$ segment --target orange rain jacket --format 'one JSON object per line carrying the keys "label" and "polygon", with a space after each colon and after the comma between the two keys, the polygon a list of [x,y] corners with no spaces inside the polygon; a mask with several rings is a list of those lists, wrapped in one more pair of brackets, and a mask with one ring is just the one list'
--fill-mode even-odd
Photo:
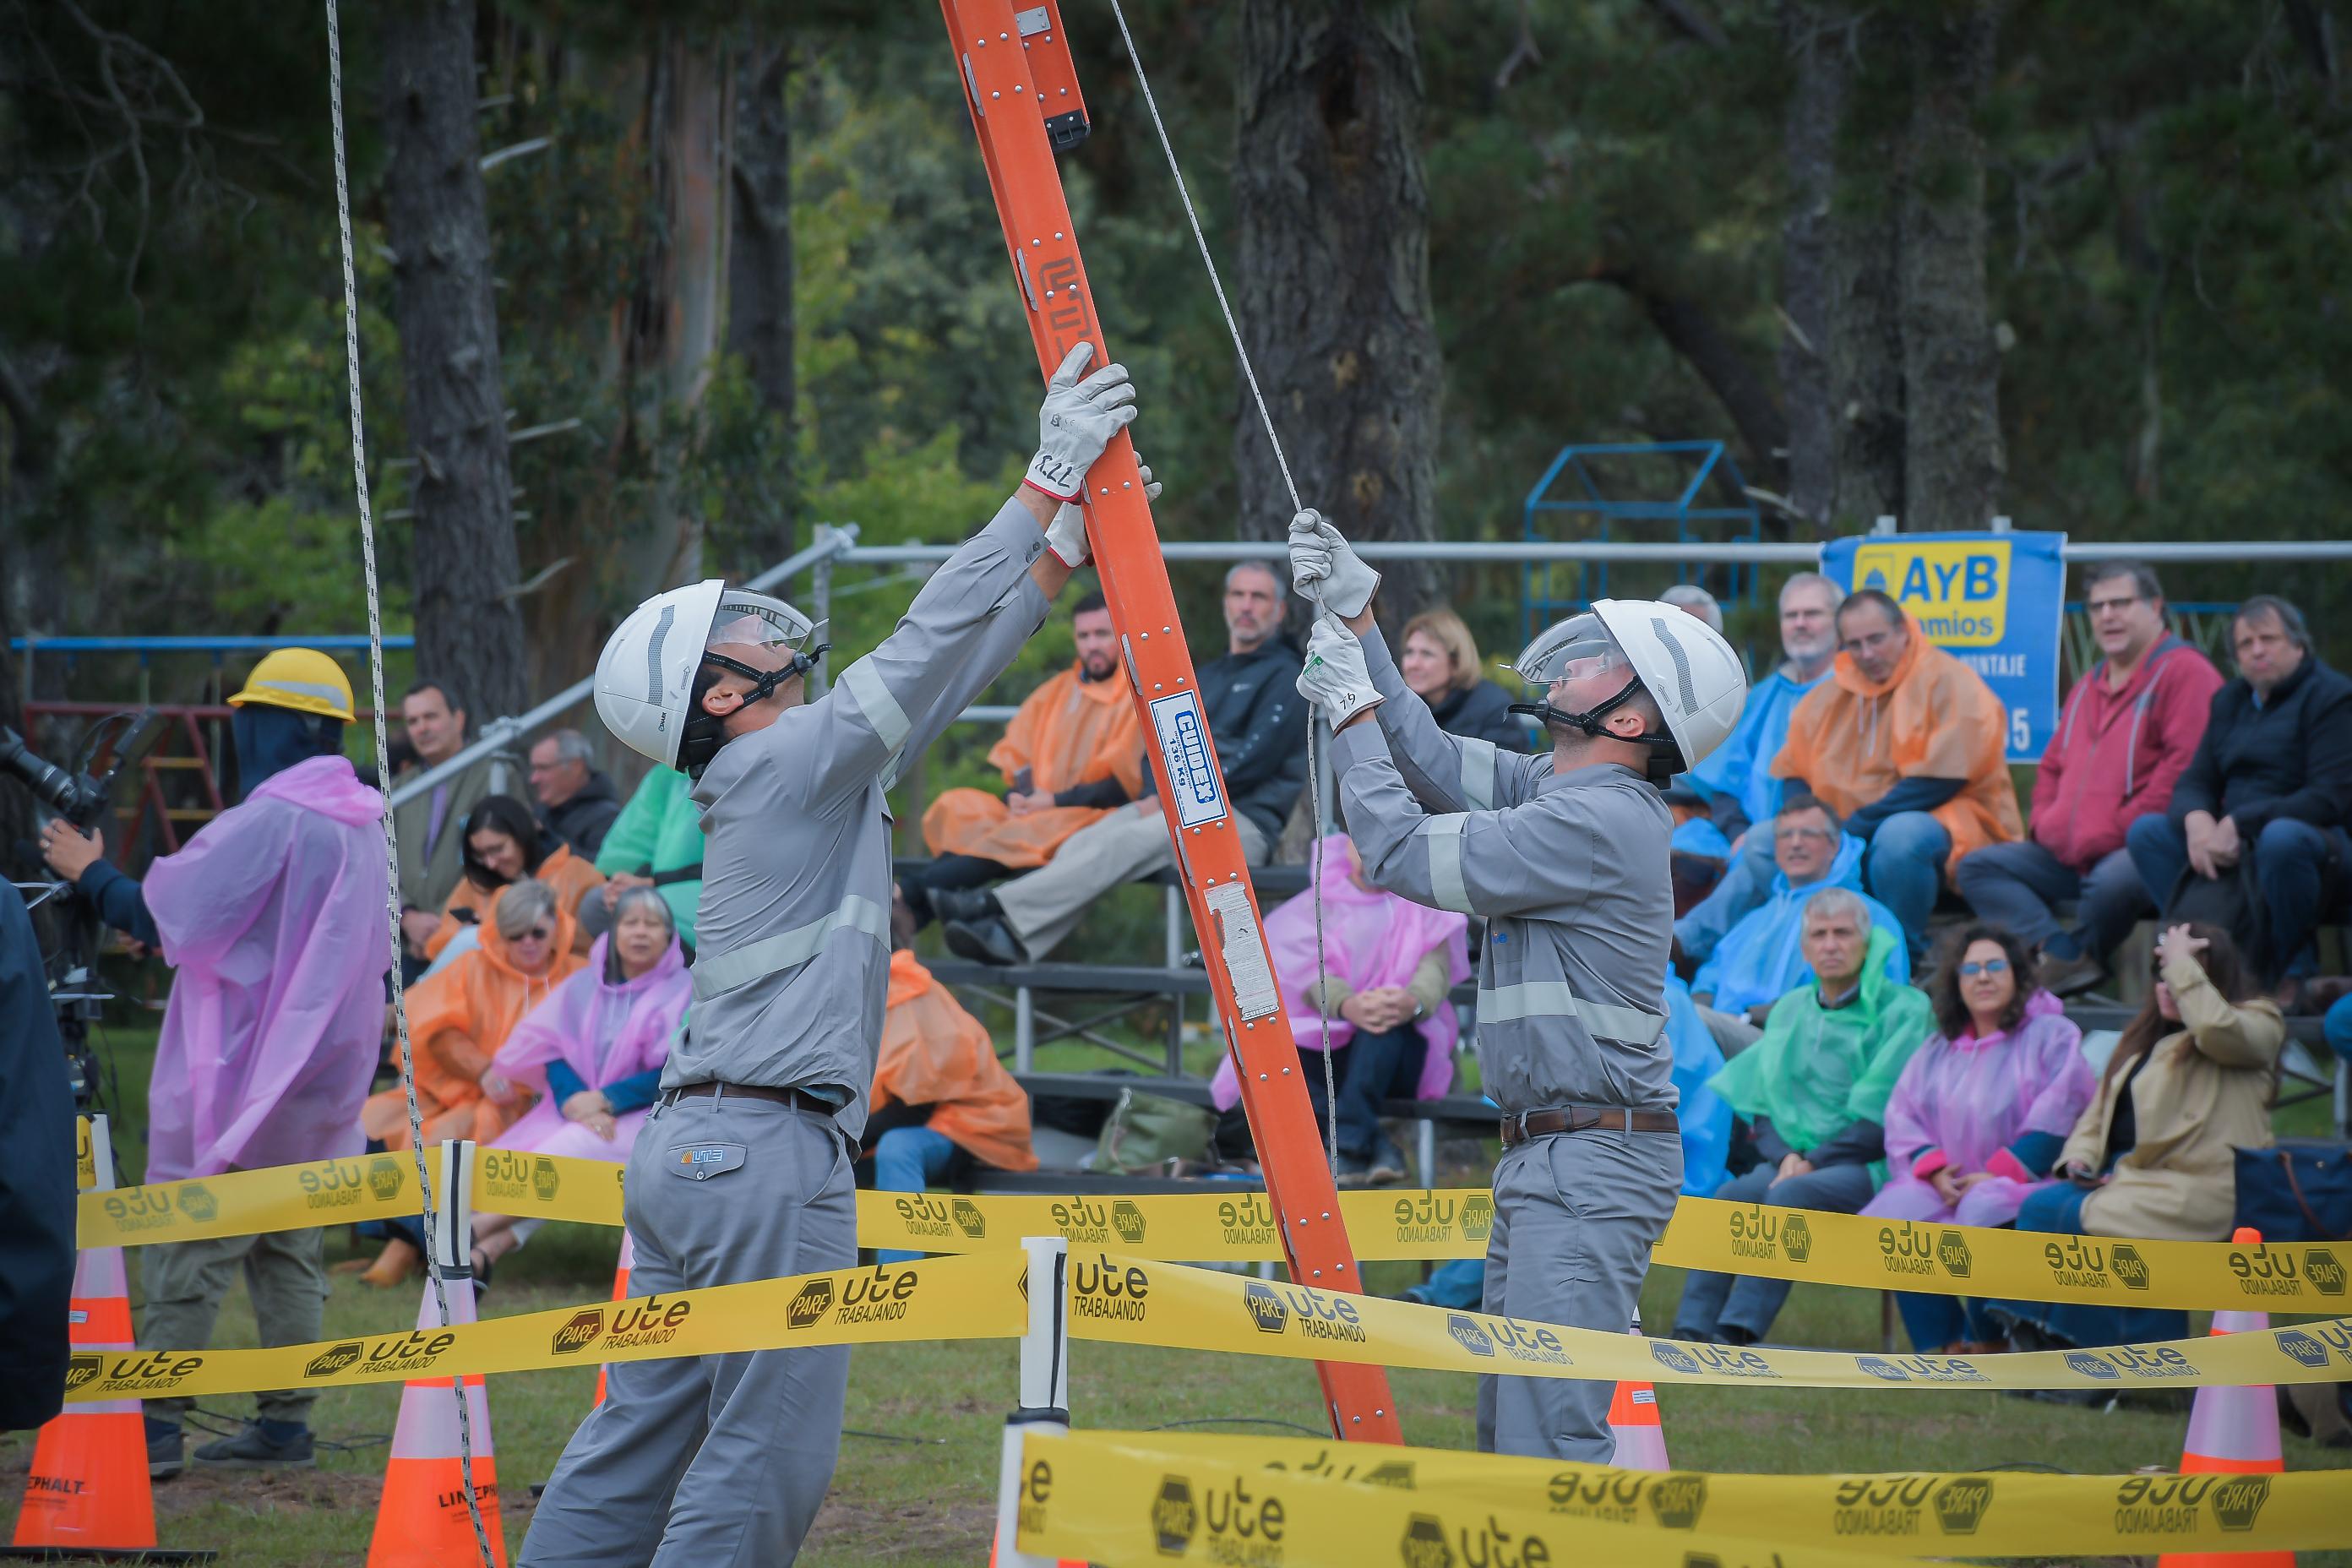
{"label": "orange rain jacket", "polygon": [[[545,972],[530,976],[515,968],[494,921],[484,920],[477,946],[405,993],[419,1108],[427,1145],[461,1137],[488,1142],[529,1110],[531,1097],[520,1090],[511,1104],[501,1104],[484,1094],[479,1079],[516,1024],[584,962],[572,951],[573,918],[569,909],[558,910],[553,961]],[[394,1151],[411,1147],[404,1092],[395,1088],[371,1096],[361,1110],[362,1131]]]}
{"label": "orange rain jacket", "polygon": [[[1033,788],[1052,794],[1115,776],[1132,800],[1141,792],[1142,753],[1139,724],[1126,685],[1116,678],[1085,682],[1076,665],[1046,681],[1022,704],[988,758],[1011,785],[1020,770],[1029,769]],[[972,856],[1024,869],[1044,865],[1066,838],[1105,815],[1104,808],[1080,805],[1053,806],[1014,818],[1002,799],[979,789],[961,788],[944,792],[925,813],[921,828],[932,853]]]}
{"label": "orange rain jacket", "polygon": [[1885,684],[1868,682],[1845,652],[1837,655],[1831,678],[1808,693],[1792,714],[1786,745],[1770,769],[1775,778],[1801,779],[1843,817],[1881,798],[1906,777],[1962,779],[1961,791],[1932,812],[1953,840],[1946,869],[1974,849],[2023,837],[2021,818],[2005,759],[2006,710],[1974,670],[1927,640],[1914,625],[1906,654]]}
{"label": "orange rain jacket", "polygon": [[1000,1170],[1024,1172],[1038,1167],[1031,1144],[1030,1104],[1025,1092],[999,1062],[986,1029],[906,950],[893,952],[872,1102],[876,1115],[894,1102],[934,1106],[927,1124],[983,1163]]}
{"label": "orange rain jacket", "polygon": [[[582,898],[590,889],[601,887],[606,879],[589,860],[574,854],[568,845],[558,845],[529,876],[548,883],[555,893],[560,909],[568,913],[575,913]],[[465,924],[455,917],[459,909],[474,910],[479,924],[486,928],[494,922],[497,900],[503,888],[484,890],[462,873],[444,909],[441,922],[425,944],[425,959],[437,958]],[[572,950],[584,953],[593,939],[590,935],[575,929]]]}

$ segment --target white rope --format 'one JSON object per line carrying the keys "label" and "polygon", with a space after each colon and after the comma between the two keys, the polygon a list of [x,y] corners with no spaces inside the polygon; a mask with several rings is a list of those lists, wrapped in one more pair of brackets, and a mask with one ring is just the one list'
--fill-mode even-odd
{"label": "white rope", "polygon": [[[365,581],[375,755],[381,772],[388,760],[380,598],[363,432],[353,250],[347,178],[338,0],[326,0],[334,174],[341,260],[347,368],[354,479]],[[442,1325],[452,1321],[446,1289],[432,1241],[437,1228],[414,1075],[401,973],[402,934],[398,892],[399,866],[395,822],[388,807],[383,817],[387,875],[387,903],[392,956],[390,977],[397,1052],[421,1193],[428,1270]],[[467,1378],[452,1378],[452,1393],[457,1401],[461,1481],[483,1568],[495,1563],[473,1478]]]}
{"label": "white rope", "polygon": [[[1160,144],[1258,416],[1295,512],[1305,510],[1249,355],[1148,79],[1119,0],[1109,1],[1150,120]],[[1328,1157],[1336,1184],[1339,1172],[1335,1074],[1329,1033],[1329,1009],[1324,942],[1321,842],[1325,826],[1321,794],[1319,716],[1309,710],[1307,762],[1315,842],[1310,850],[1310,891],[1316,934],[1317,962],[1316,994],[1326,1096]],[[1319,587],[1310,594],[1318,615],[1324,611]]]}

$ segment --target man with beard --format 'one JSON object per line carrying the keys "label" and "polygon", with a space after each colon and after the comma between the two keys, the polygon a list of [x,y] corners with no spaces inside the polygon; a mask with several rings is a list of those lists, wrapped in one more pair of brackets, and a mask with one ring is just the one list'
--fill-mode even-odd
{"label": "man with beard", "polygon": [[[1253,865],[1265,862],[1305,783],[1307,706],[1293,690],[1302,657],[1281,634],[1284,586],[1271,565],[1246,561],[1227,573],[1223,602],[1230,651],[1198,668],[1199,692],[1245,857]],[[1141,780],[1141,798],[1070,836],[1047,864],[995,889],[932,894],[951,952],[969,959],[1003,965],[1038,961],[1067,936],[1094,900],[1112,888],[1169,865],[1172,852],[1152,776]]]}
{"label": "man with beard", "polygon": [[1002,797],[974,787],[947,790],[923,816],[923,837],[936,858],[899,883],[899,900],[917,930],[935,917],[933,891],[973,888],[1045,865],[1069,837],[1139,795],[1143,767],[1139,723],[1127,685],[1112,679],[1118,668],[1118,643],[1103,595],[1090,593],[1077,604],[1072,622],[1077,662],[1046,681],[1022,704],[987,760],[1002,771],[1007,789]]}

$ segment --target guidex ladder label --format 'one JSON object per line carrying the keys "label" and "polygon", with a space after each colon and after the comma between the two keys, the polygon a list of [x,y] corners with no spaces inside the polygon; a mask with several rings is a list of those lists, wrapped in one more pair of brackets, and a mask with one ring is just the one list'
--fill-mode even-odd
{"label": "guidex ladder label", "polygon": [[[1884,1551],[1908,1556],[1955,1554],[1980,1557],[2151,1553],[2196,1548],[2241,1552],[2313,1550],[2352,1544],[2352,1509],[2345,1506],[2342,1471],[2261,1475],[1944,1473],[1769,1475],[1639,1471],[1528,1458],[1258,1436],[1091,1431],[1070,1434],[1074,1445],[1112,1450],[1157,1488],[1160,1476],[1270,1472],[1375,1491],[1361,1506],[1400,1505],[1418,1513],[1432,1503],[1513,1510],[1540,1530],[1572,1531],[1612,1563],[1635,1531],[1687,1552],[1708,1532],[1759,1538],[1783,1548]],[[1048,1492],[1075,1479],[1042,1449]]]}

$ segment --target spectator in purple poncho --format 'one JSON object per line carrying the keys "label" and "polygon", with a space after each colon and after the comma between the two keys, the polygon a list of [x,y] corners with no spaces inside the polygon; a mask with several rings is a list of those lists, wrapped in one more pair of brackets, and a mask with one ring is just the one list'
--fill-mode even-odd
{"label": "spectator in purple poncho", "polygon": [[[2097,1085],[2096,1076],[2081,1052],[2081,1030],[2064,1016],[2059,998],[2037,984],[2034,957],[2023,939],[2000,926],[1976,922],[1948,942],[1929,989],[1939,1030],[1909,1059],[1889,1100],[1885,1120],[1889,1180],[1862,1213],[1864,1216],[1986,1226],[2009,1225],[2028,1194],[2040,1185]],[[1915,1347],[1923,1353],[1987,1353],[2008,1347],[1975,1299],[1898,1291],[1896,1301]]]}
{"label": "spectator in purple poncho", "polygon": [[[587,963],[522,1018],[498,1050],[483,1087],[494,1099],[510,1102],[524,1089],[538,1094],[538,1103],[492,1142],[500,1148],[625,1163],[658,1094],[660,1073],[693,993],[672,914],[657,889],[635,886],[619,895],[613,926],[592,948]],[[536,1221],[485,1213],[475,1219],[474,1265],[478,1279],[487,1279],[491,1264],[527,1239]]]}
{"label": "spectator in purple poncho", "polygon": [[[1404,1179],[1406,1160],[1380,1125],[1380,1107],[1389,1098],[1436,1099],[1451,1088],[1459,1023],[1447,993],[1469,976],[1465,916],[1426,908],[1370,886],[1350,840],[1337,833],[1319,841],[1325,985],[1318,1005],[1315,913],[1311,890],[1287,901],[1265,919],[1264,930],[1318,1122],[1331,1115],[1318,1053],[1328,1047],[1336,1095],[1337,1140],[1342,1184],[1386,1184]],[[1212,1082],[1213,1101],[1227,1117],[1218,1131],[1220,1144],[1230,1149],[1247,1133],[1235,1110],[1241,1089],[1229,1056]]]}

